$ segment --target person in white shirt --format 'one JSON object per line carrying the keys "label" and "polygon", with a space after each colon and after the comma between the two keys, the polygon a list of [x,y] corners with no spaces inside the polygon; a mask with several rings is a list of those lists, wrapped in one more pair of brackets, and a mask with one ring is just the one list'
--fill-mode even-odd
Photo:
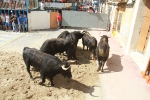
{"label": "person in white shirt", "polygon": [[45,4],[44,0],[43,2],[42,0],[40,4],[41,8],[39,9],[44,10]]}
{"label": "person in white shirt", "polygon": [[8,13],[6,13],[5,20],[6,21],[5,25],[6,31],[9,31],[10,24],[9,21],[10,21]]}

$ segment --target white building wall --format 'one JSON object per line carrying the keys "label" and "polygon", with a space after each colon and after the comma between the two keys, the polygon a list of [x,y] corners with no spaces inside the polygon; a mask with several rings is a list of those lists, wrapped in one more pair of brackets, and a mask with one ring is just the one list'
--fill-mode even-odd
{"label": "white building wall", "polygon": [[39,29],[37,30],[42,29],[49,29],[50,27],[50,13],[46,11],[32,11],[32,12],[28,14],[28,19],[30,24],[29,25],[29,30],[34,30]]}

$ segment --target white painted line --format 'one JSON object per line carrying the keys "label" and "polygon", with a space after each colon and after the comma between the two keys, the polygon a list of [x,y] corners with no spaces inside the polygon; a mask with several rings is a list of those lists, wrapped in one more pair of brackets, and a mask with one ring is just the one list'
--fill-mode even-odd
{"label": "white painted line", "polygon": [[14,41],[23,36],[27,34],[28,33],[25,33],[15,38],[14,39],[7,42],[1,45],[0,44],[0,48]]}

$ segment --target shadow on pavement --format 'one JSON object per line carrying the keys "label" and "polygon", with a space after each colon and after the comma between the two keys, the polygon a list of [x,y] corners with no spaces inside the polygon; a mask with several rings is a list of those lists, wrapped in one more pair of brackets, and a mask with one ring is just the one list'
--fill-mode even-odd
{"label": "shadow on pavement", "polygon": [[113,55],[109,58],[107,60],[106,64],[107,68],[104,68],[104,73],[118,72],[122,71],[123,69],[123,67],[121,63],[121,58],[122,56],[114,54],[111,54]]}

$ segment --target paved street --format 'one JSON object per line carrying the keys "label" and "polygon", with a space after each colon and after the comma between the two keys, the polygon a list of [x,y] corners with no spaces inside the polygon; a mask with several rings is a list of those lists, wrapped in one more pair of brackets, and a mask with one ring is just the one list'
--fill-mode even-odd
{"label": "paved street", "polygon": [[[96,37],[98,41],[100,40],[100,36],[104,34],[110,36],[109,41],[110,49],[110,53],[109,58],[106,63],[104,69],[104,73],[99,72],[100,81],[99,79],[100,84],[100,88],[96,88],[95,94],[100,96],[100,98],[93,98],[89,96],[87,96],[87,100],[98,100],[101,98],[101,100],[150,100],[150,85],[146,83],[145,79],[142,78],[141,73],[138,66],[128,54],[125,54],[123,49],[120,45],[116,40],[115,38],[110,35],[110,32],[96,30],[92,30],[91,32],[90,30],[91,35]],[[55,38],[65,29],[62,29],[58,31],[37,31],[26,33],[20,33],[6,32],[0,31],[0,51],[11,51],[9,50],[21,52],[25,46],[31,47],[34,47],[38,49],[45,40],[51,38]],[[80,39],[79,44],[79,46],[82,46],[81,41]],[[70,29],[67,31],[74,31],[74,29]]]}

